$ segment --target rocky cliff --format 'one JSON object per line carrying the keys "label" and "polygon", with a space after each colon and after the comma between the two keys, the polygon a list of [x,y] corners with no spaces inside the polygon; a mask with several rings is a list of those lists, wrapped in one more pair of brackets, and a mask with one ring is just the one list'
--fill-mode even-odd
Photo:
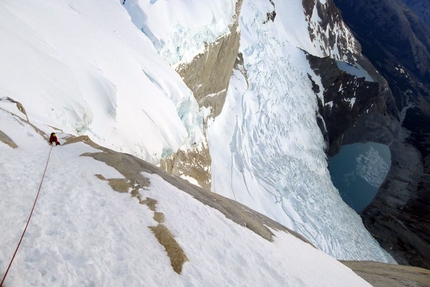
{"label": "rocky cliff", "polygon": [[328,148],[327,152],[329,156],[337,153],[341,146],[345,132],[356,122],[359,115],[363,113],[370,108],[378,94],[379,84],[376,82],[371,82],[367,81],[363,78],[359,78],[344,71],[340,70],[335,60],[328,58],[320,58],[309,55],[307,56],[312,68],[317,75],[321,77],[322,87],[320,87],[314,84],[314,90],[317,94],[322,88],[325,104],[318,100],[319,108],[319,113],[323,120],[317,116],[317,121],[327,143]]}

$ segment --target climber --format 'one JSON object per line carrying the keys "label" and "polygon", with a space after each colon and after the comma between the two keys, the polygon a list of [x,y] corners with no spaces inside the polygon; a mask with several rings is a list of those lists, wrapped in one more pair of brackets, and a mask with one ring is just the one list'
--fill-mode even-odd
{"label": "climber", "polygon": [[55,132],[51,133],[49,140],[49,142],[52,146],[55,142],[55,145],[60,145],[60,144],[57,137],[55,133],[53,133]]}

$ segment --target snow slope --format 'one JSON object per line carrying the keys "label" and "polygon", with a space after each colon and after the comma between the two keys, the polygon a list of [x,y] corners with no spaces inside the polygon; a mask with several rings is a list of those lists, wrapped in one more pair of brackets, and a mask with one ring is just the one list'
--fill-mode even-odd
{"label": "snow slope", "polygon": [[[0,37],[5,40],[0,47],[3,65],[0,69],[0,77],[4,83],[0,88],[1,94],[20,102],[24,105],[31,120],[56,127],[71,134],[88,134],[105,145],[155,162],[160,159],[164,146],[174,150],[188,141],[197,141],[201,135],[201,128],[199,124],[198,108],[190,92],[179,77],[157,54],[150,41],[131,23],[127,13],[117,1],[47,1],[2,1],[0,8]],[[185,106],[188,113],[184,115],[177,115],[178,106]],[[162,106],[162,110],[155,108]]]}
{"label": "snow slope", "polygon": [[0,273],[2,278],[18,242],[35,197],[49,155],[48,166],[36,208],[21,246],[6,278],[4,286],[216,286],[344,286],[346,281],[351,286],[370,286],[344,265],[293,236],[282,231],[273,231],[276,236],[273,243],[228,219],[218,211],[203,204],[155,175],[145,174],[151,181],[149,188],[138,190],[143,197],[149,197],[158,201],[157,210],[165,215],[164,225],[170,230],[188,258],[180,275],[174,271],[165,250],[148,227],[157,225],[154,219],[154,212],[127,193],[114,192],[107,182],[99,178],[125,178],[113,168],[90,157],[79,155],[97,150],[81,142],[55,147],[51,148],[43,137],[28,124],[3,109],[5,103],[1,101],[0,118],[2,131],[19,147],[14,149],[0,141],[0,239]]}
{"label": "snow slope", "polygon": [[[204,41],[212,41],[227,31],[233,17],[235,1],[219,0],[203,5],[198,1],[137,1],[99,0],[17,1],[5,0],[0,3],[0,39],[8,39],[0,44],[0,79],[0,106],[20,114],[5,98],[8,97],[22,104],[31,123],[49,133],[54,127],[60,134],[89,135],[95,142],[118,151],[126,152],[155,164],[181,147],[187,148],[199,143],[203,139],[202,123],[203,119],[193,95],[173,69],[177,64],[186,62],[204,48]],[[244,1],[239,21],[241,32],[241,52],[244,57],[247,78],[235,70],[232,77],[226,104],[220,117],[211,123],[207,133],[212,160],[212,190],[239,201],[261,212],[304,235],[323,251],[337,258],[392,261],[365,229],[358,215],[345,205],[331,182],[326,165],[323,140],[315,121],[316,99],[307,77],[308,73],[318,79],[309,68],[302,49],[321,56],[327,53],[319,44],[311,41],[305,32],[306,22],[299,12],[303,10],[301,0],[284,2]],[[280,9],[274,21],[263,25],[266,15],[276,7]],[[8,125],[1,122],[0,131]]]}

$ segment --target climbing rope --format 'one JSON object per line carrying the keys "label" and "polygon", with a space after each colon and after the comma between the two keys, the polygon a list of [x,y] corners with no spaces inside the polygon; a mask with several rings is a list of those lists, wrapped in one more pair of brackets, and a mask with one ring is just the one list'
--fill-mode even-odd
{"label": "climbing rope", "polygon": [[20,239],[17,245],[17,246],[6,271],[0,284],[0,287],[2,287],[10,268],[16,255],[24,236],[28,226],[34,210],[38,199],[43,182],[46,172],[49,162],[53,146],[51,146],[46,164],[40,183],[31,211],[28,218],[24,229]]}

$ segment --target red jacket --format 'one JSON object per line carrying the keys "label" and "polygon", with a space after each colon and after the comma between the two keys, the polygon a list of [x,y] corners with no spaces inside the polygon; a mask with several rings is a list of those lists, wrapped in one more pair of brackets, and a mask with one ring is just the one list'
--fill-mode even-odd
{"label": "red jacket", "polygon": [[49,143],[51,144],[55,143],[56,145],[60,145],[60,144],[57,137],[55,133],[51,133],[51,135],[49,139]]}

